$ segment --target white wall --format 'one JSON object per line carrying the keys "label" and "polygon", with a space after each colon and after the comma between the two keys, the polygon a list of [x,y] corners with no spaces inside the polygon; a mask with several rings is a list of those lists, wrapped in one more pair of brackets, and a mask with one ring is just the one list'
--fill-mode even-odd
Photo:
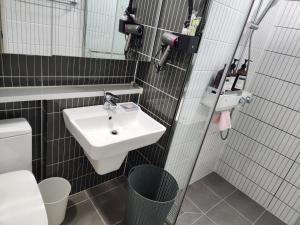
{"label": "white wall", "polygon": [[112,57],[111,53],[118,55],[120,59],[125,58],[124,54],[125,38],[124,34],[119,33],[119,20],[122,16],[125,10],[129,3],[129,0],[88,0],[87,7],[87,11],[86,44],[86,56],[106,58],[110,58]]}
{"label": "white wall", "polygon": [[[194,160],[199,150],[201,141],[204,135],[204,131],[206,123],[209,119],[209,112],[210,108],[202,104],[202,98],[212,78],[216,75],[217,71],[223,68],[224,64],[228,62],[234,53],[234,48],[243,29],[243,25],[249,9],[251,1],[229,1],[213,0],[204,33],[196,59],[194,66],[183,102],[175,133],[171,145],[170,150],[165,168],[176,178],[182,188],[187,185],[189,176],[192,170]],[[201,161],[197,166],[200,171],[196,176],[203,176],[204,170],[208,173],[215,167]],[[211,154],[202,159],[216,160],[215,156],[221,154],[218,152],[213,152],[208,147],[204,153]],[[211,128],[209,135],[211,139],[217,133]],[[202,165],[204,169],[199,169],[199,165]],[[197,179],[195,174],[193,180]]]}
{"label": "white wall", "polygon": [[[4,36],[3,39],[4,53],[39,55],[47,55],[82,56],[83,52],[84,30],[84,16],[85,0],[76,0],[77,4],[72,6],[69,0],[61,0],[62,3],[46,0],[2,0],[1,5],[2,28]],[[117,54],[114,58],[124,59],[124,52],[125,40],[124,35],[118,32],[118,26],[119,20],[125,9],[128,4],[128,0],[87,0],[87,9],[86,46],[85,55],[91,57],[112,58],[111,54],[92,53],[89,50],[104,52],[113,52]]]}
{"label": "white wall", "polygon": [[69,4],[65,4],[52,1],[38,0],[3,0],[1,3],[1,10],[3,37],[4,52],[7,53],[17,54],[46,55],[57,55],[78,56],[82,56],[83,27],[84,9],[84,0],[77,0],[77,4],[73,6]]}
{"label": "white wall", "polygon": [[210,108],[202,104],[202,98],[212,78],[230,59],[234,52],[234,48],[238,40],[239,35],[242,31],[244,22],[250,5],[250,0],[242,3],[238,1],[225,1],[213,0],[202,40],[197,54],[195,64],[190,79],[187,86],[185,98],[183,99],[179,117],[178,117],[176,129],[174,134],[165,168],[168,171],[174,176],[179,184],[180,188],[185,188],[188,184],[188,180],[193,168],[193,163],[199,150],[201,141],[203,139],[206,124],[209,119],[209,114]]}
{"label": "white wall", "polygon": [[249,77],[251,81],[247,89],[255,95],[255,100],[237,113],[232,133],[229,138],[217,169],[218,173],[253,199],[264,206],[275,215],[289,225],[293,225],[300,214],[300,105],[300,22],[299,18],[300,12],[300,3],[282,1],[266,19],[254,39],[254,62]]}
{"label": "white wall", "polygon": [[51,8],[51,2],[49,1],[45,2],[43,7],[38,4],[43,2],[41,1],[29,1],[7,0],[3,0],[1,3],[1,15],[2,19],[3,41],[3,49],[5,53],[16,53],[23,52],[26,54],[47,55],[51,55],[51,23],[52,25],[51,16],[52,11]]}
{"label": "white wall", "polygon": [[217,167],[219,159],[222,154],[224,147],[225,141],[223,141],[220,137],[219,129],[218,128],[215,124],[211,123],[207,134],[204,141],[203,145],[201,149],[200,155],[197,161],[197,163],[192,176],[191,183],[193,183],[199,180],[209,174],[215,171]]}
{"label": "white wall", "polygon": [[[211,122],[210,128],[206,137],[203,145],[201,149],[200,157],[198,159],[192,178],[192,183],[202,178],[212,172],[216,171],[220,158],[224,150],[226,141],[221,139],[218,127]],[[264,45],[266,44],[267,39],[264,35],[269,33],[271,28],[271,18],[276,15],[277,9],[271,9],[266,17],[260,25],[260,29],[265,32],[256,32],[253,39],[252,52],[252,58],[260,59]],[[243,65],[244,59],[248,57],[246,53],[248,49],[247,47],[242,58],[243,49],[246,44],[246,40],[248,29],[245,29],[237,51],[234,58],[241,59],[238,66],[239,68],[242,63]],[[259,5],[259,1],[255,1],[253,8],[251,12],[250,20],[253,19],[253,15]],[[250,68],[249,73],[253,73],[256,64],[251,64]],[[236,116],[236,109],[232,116],[232,123],[234,123]],[[264,0],[262,7],[263,7],[267,4],[268,0]],[[248,79],[249,84],[251,79]]]}
{"label": "white wall", "polygon": [[[84,7],[85,0],[77,0],[76,6],[67,5],[63,5],[54,1],[53,2],[53,18],[52,16],[53,23],[52,30],[53,28],[52,37],[53,35],[52,52],[53,55],[78,56],[82,56],[83,33],[84,21]],[[69,0],[65,2],[70,2]]]}

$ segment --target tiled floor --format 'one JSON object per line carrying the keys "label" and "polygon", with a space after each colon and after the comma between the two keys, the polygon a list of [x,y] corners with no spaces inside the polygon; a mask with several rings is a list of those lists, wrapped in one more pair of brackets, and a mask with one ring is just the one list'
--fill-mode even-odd
{"label": "tiled floor", "polygon": [[65,220],[62,225],[123,225],[122,221],[125,208],[125,200],[127,188],[127,183],[125,177],[121,177],[105,183],[81,192],[70,197],[67,211]]}
{"label": "tiled floor", "polygon": [[261,206],[241,192],[221,177],[215,173],[212,173],[189,186],[185,200],[181,209],[181,212],[176,225],[285,225],[285,224],[268,212]]}
{"label": "tiled floor", "polygon": [[[252,224],[259,225],[284,225],[284,224],[238,190],[226,181],[216,174],[212,173],[189,187],[178,221],[176,225],[248,225]],[[121,177],[79,193],[70,197],[69,203],[65,220],[63,225],[123,225],[122,221],[125,210],[125,201],[127,189],[127,185],[126,178]]]}

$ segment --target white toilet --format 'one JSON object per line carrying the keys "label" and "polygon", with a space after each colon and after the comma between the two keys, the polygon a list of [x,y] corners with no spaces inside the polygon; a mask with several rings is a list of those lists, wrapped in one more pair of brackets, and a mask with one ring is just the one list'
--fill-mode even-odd
{"label": "white toilet", "polygon": [[24,119],[11,119],[7,120],[0,120],[0,225],[15,225],[26,224],[35,225],[48,225],[47,215],[40,191],[36,181],[32,173],[32,131],[28,122]]}

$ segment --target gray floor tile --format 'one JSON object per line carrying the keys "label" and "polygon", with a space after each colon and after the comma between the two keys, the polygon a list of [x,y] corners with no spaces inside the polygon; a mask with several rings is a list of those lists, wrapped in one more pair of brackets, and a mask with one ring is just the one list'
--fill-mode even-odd
{"label": "gray floor tile", "polygon": [[236,188],[220,176],[216,173],[214,172],[206,176],[200,180],[202,182],[210,188],[218,195],[222,198],[226,197],[227,196],[232,193],[236,190]]}
{"label": "gray floor tile", "polygon": [[119,222],[123,219],[125,211],[126,204],[127,190],[124,186],[120,186],[107,192],[97,196],[91,199],[91,200],[94,204],[98,210],[107,225],[111,225],[115,224]]}
{"label": "gray floor tile", "polygon": [[227,198],[224,200],[227,202],[241,213],[246,217],[253,222],[261,215],[264,210],[264,208],[257,203],[246,195],[244,194],[240,191],[236,191],[235,193],[231,195]]}
{"label": "gray floor tile", "polygon": [[214,225],[216,224],[212,222],[207,216],[203,215],[203,216],[199,218],[201,219],[199,219],[194,223],[192,224],[195,225]]}
{"label": "gray floor tile", "polygon": [[224,202],[222,202],[210,211],[207,214],[208,217],[213,220],[216,224],[221,225],[250,225],[251,223],[249,222],[241,216],[233,209]]}
{"label": "gray floor tile", "polygon": [[91,202],[89,200],[82,203],[80,203],[67,209],[66,216],[64,221],[61,225],[87,225],[85,224],[92,225],[105,225],[100,218],[96,211],[93,207]]}
{"label": "gray floor tile", "polygon": [[201,213],[201,210],[192,203],[191,200],[190,200],[187,198],[185,198],[183,202],[182,206],[180,210],[182,212],[196,213],[200,214],[198,213]]}
{"label": "gray floor tile", "polygon": [[194,183],[188,188],[187,194],[188,198],[194,202],[203,212],[205,212],[218,203],[221,199],[212,192],[203,184],[199,181]]}
{"label": "gray floor tile", "polygon": [[91,188],[89,188],[86,192],[90,197],[91,198],[104,193],[114,188],[127,182],[125,176],[124,178],[123,176],[112,180],[110,180],[106,182]]}
{"label": "gray floor tile", "polygon": [[86,191],[81,191],[83,192],[80,192],[70,196],[69,199],[68,203],[68,207],[70,207],[81,202],[88,200],[88,197],[86,193],[84,192]]}
{"label": "gray floor tile", "polygon": [[185,213],[181,214],[178,218],[177,223],[176,221],[176,225],[190,225],[192,224],[199,219],[202,215],[202,213]]}
{"label": "gray floor tile", "polygon": [[286,224],[276,217],[270,213],[269,212],[265,212],[261,218],[254,224],[257,225],[286,225]]}

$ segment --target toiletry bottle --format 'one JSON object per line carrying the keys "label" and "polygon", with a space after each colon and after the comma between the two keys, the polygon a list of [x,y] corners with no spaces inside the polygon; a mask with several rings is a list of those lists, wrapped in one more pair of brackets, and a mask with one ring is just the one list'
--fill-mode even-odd
{"label": "toiletry bottle", "polygon": [[237,65],[236,64],[238,61],[238,59],[234,59],[233,63],[231,65],[229,73],[227,75],[224,86],[224,91],[231,91],[232,89],[233,84],[235,80],[236,74],[236,69]]}
{"label": "toiletry bottle", "polygon": [[[226,78],[224,86],[224,90],[225,90],[229,89],[229,87],[225,89],[225,86],[227,86],[226,82],[229,82],[231,79],[228,78],[235,76],[233,75],[235,74],[236,62],[239,60],[235,59],[234,58],[234,62],[231,64],[230,69],[227,74],[226,77]],[[218,72],[216,77],[213,83],[213,87],[217,89],[218,89],[219,85],[221,81],[224,70],[226,66],[226,64],[223,69],[219,71]],[[230,88],[231,91],[231,86]]]}
{"label": "toiletry bottle", "polygon": [[248,60],[246,59],[244,63],[241,67],[236,73],[236,76],[232,87],[232,91],[243,90],[244,88],[247,72],[247,66]]}
{"label": "toiletry bottle", "polygon": [[194,10],[193,11],[190,21],[189,27],[187,29],[187,35],[191,36],[195,36],[198,28],[201,22],[201,20],[202,18],[197,16],[198,12]]}
{"label": "toiletry bottle", "polygon": [[218,71],[218,72],[212,86],[216,89],[218,89],[219,85],[221,81],[222,77],[223,74],[226,66],[226,63],[224,67],[224,68]]}

